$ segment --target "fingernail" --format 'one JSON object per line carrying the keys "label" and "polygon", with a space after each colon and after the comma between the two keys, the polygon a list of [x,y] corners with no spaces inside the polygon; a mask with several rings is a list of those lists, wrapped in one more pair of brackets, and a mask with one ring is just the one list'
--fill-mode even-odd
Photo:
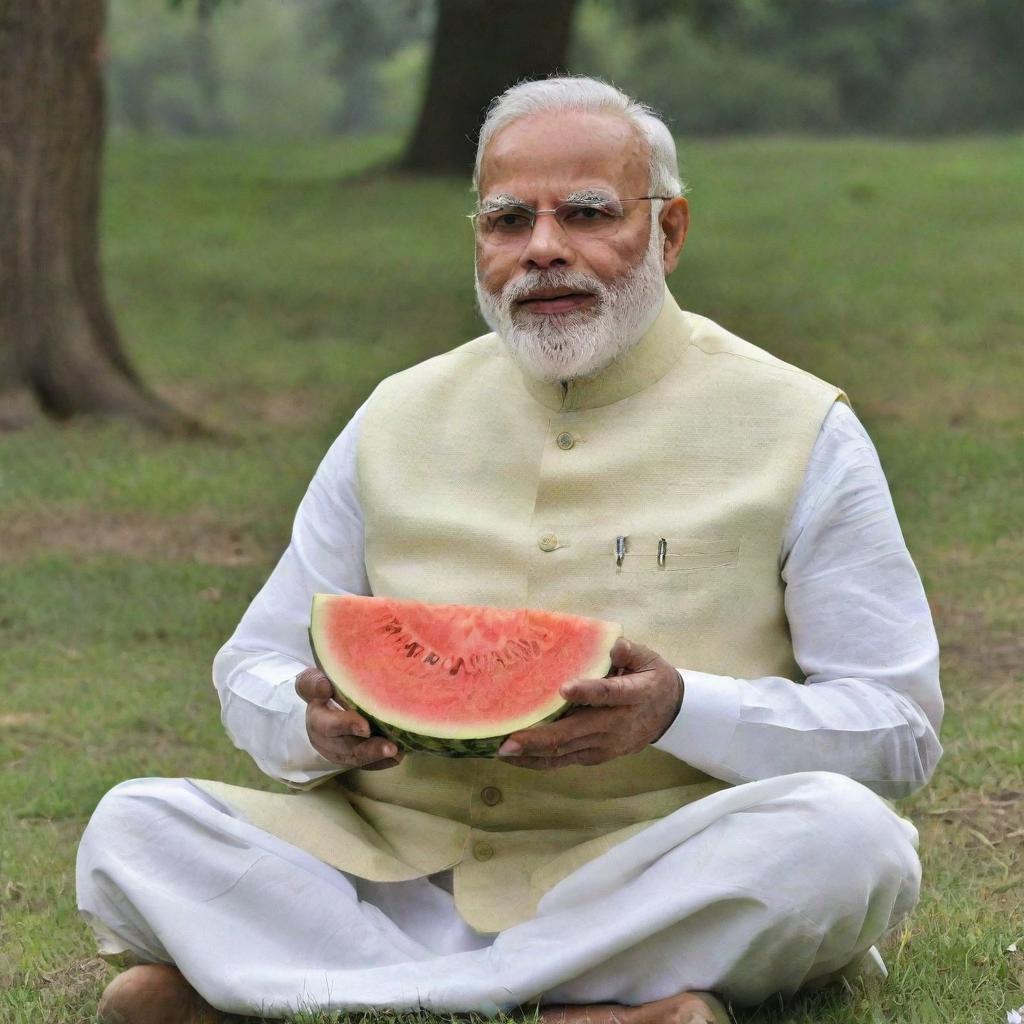
{"label": "fingernail", "polygon": [[506,740],[501,746],[498,751],[498,755],[506,755],[513,756],[521,753],[523,748],[518,742],[511,740]]}
{"label": "fingernail", "polygon": [[394,756],[397,752],[397,748],[391,744],[386,744],[383,749],[384,755],[388,757]]}

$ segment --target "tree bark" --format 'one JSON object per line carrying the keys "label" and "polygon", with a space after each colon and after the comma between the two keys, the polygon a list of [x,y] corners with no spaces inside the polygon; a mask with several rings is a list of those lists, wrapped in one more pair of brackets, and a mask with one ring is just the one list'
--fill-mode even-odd
{"label": "tree bark", "polygon": [[19,425],[32,404],[58,419],[89,413],[125,418],[167,432],[195,432],[197,425],[148,390],[141,382],[126,357],[103,291],[98,234],[101,159],[105,124],[104,94],[101,72],[105,0],[0,0],[0,426]]}
{"label": "tree bark", "polygon": [[417,126],[399,166],[409,172],[439,174],[465,174],[472,165],[477,135],[490,100],[520,79],[543,77],[564,70],[575,0],[521,0],[508,4],[493,4],[484,0],[439,0],[438,17],[427,87]]}

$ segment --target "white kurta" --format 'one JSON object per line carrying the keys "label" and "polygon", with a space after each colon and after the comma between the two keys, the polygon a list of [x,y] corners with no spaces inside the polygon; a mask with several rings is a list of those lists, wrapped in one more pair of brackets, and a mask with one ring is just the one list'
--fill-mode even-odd
{"label": "white kurta", "polygon": [[[919,880],[914,830],[870,791],[897,797],[925,783],[941,751],[936,736],[941,713],[937,644],[920,580],[907,552],[874,449],[851,410],[837,403],[821,428],[779,557],[794,651],[808,686],[779,678],[727,679],[681,665],[686,694],[677,720],[655,745],[736,786],[683,808],[567,877],[542,898],[536,917],[496,935],[476,933],[459,919],[443,876],[386,885],[352,878],[252,826],[182,780],[135,780],[105,796],[83,837],[78,866],[79,904],[108,953],[127,951],[143,960],[175,962],[205,998],[227,1011],[282,1013],[299,1008],[427,1007],[436,1010],[488,1010],[532,1001],[643,1003],[688,989],[712,989],[744,1004],[796,988],[856,960],[916,902]],[[214,664],[225,724],[233,740],[275,778],[302,786],[336,770],[310,746],[293,677],[310,663],[306,633],[312,591],[367,593],[354,460],[358,413],[326,456],[300,507],[290,546]]]}
{"label": "white kurta", "polygon": [[[777,677],[741,680],[703,673],[700,665],[680,666],[687,692],[677,720],[655,746],[718,778],[739,783],[802,770],[828,770],[854,778],[886,797],[899,797],[925,784],[942,750],[936,736],[942,714],[937,643],[927,600],[900,530],[884,475],[870,439],[848,405],[836,402],[823,423],[778,557],[795,657],[807,677],[804,687]],[[305,730],[305,704],[294,691],[293,678],[310,664],[308,641],[309,609],[313,592],[368,594],[355,463],[360,416],[358,411],[325,457],[298,511],[289,548],[213,663],[228,735],[271,777],[300,786],[337,770],[311,747]]]}

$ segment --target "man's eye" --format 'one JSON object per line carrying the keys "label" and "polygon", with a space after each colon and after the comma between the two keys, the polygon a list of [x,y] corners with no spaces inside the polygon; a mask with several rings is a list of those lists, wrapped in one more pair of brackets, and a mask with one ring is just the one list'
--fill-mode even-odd
{"label": "man's eye", "polygon": [[487,222],[489,230],[509,231],[527,228],[530,224],[530,217],[525,211],[517,210],[501,210],[489,215]]}
{"label": "man's eye", "polygon": [[596,223],[606,221],[612,217],[612,213],[606,207],[587,204],[571,205],[564,208],[563,218],[565,222],[586,223]]}

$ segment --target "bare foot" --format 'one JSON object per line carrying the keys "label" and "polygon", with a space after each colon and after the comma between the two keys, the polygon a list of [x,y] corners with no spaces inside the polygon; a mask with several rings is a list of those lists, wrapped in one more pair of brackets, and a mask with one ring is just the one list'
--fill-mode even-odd
{"label": "bare foot", "polygon": [[229,1019],[204,1001],[174,966],[159,964],[148,964],[133,967],[116,977],[106,988],[100,1000],[97,1013],[103,1024],[222,1024]]}
{"label": "bare foot", "polygon": [[539,1019],[542,1024],[730,1024],[728,1013],[718,1000],[706,993],[683,993],[676,996],[633,1007],[610,1004],[580,1006],[543,1007]]}

